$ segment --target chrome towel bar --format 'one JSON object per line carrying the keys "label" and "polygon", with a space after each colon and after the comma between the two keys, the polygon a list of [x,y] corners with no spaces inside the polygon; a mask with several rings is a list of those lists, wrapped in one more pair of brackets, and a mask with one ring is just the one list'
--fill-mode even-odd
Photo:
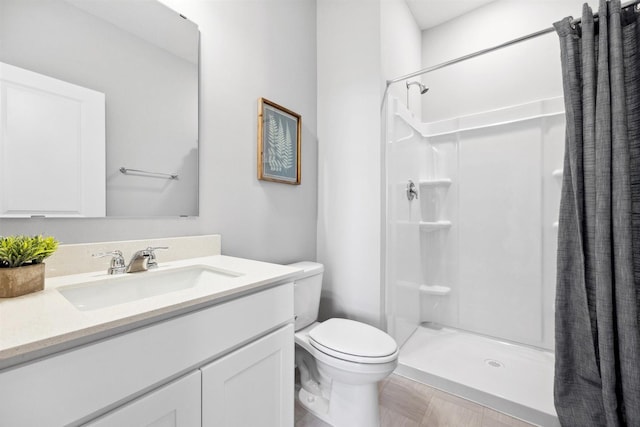
{"label": "chrome towel bar", "polygon": [[118,170],[124,174],[128,174],[135,175],[162,178],[173,180],[177,180],[180,176],[177,174],[172,174],[153,172],[122,167]]}

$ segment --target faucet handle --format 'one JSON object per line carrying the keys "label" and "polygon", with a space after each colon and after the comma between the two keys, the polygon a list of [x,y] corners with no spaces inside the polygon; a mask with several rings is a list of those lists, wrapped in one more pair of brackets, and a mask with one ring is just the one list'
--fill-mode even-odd
{"label": "faucet handle", "polygon": [[170,248],[167,246],[160,246],[158,247],[147,247],[146,250],[148,253],[148,259],[147,268],[151,269],[153,268],[157,268],[158,266],[156,257],[155,252],[157,250],[166,250]]}
{"label": "faucet handle", "polygon": [[411,201],[415,198],[416,199],[418,199],[418,192],[417,192],[415,183],[411,180],[408,180],[408,183],[406,187],[406,194],[409,201]]}
{"label": "faucet handle", "polygon": [[108,271],[108,274],[112,275],[115,274],[121,274],[125,273],[126,265],[125,260],[121,251],[119,250],[115,250],[110,252],[105,252],[95,253],[91,256],[95,258],[100,258],[110,256],[112,257]]}

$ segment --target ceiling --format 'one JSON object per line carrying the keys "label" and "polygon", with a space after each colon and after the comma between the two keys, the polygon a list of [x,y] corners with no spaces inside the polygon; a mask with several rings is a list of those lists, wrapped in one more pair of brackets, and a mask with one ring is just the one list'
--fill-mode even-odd
{"label": "ceiling", "polygon": [[495,0],[405,0],[413,15],[419,27],[423,30],[433,27],[470,11],[486,4],[490,3]]}

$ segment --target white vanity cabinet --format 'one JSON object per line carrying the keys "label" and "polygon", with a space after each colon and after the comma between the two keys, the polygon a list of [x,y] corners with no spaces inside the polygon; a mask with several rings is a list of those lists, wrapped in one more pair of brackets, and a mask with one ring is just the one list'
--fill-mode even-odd
{"label": "white vanity cabinet", "polygon": [[201,425],[201,376],[200,371],[195,371],[177,380],[163,386],[117,409],[94,421],[87,423],[85,427],[137,427],[141,426],[152,427],[191,427]]}
{"label": "white vanity cabinet", "polygon": [[[61,352],[36,361],[0,370],[0,425],[15,427],[86,425],[95,427],[124,426],[233,426],[255,425],[284,427],[293,425],[293,283],[285,283],[212,305],[185,309],[178,315]],[[255,424],[244,420],[258,420]]]}
{"label": "white vanity cabinet", "polygon": [[242,427],[251,426],[272,427],[293,426],[293,368],[294,345],[292,340],[293,326],[289,324],[191,373],[142,396],[85,425],[87,427],[191,427],[195,426],[212,427]]}
{"label": "white vanity cabinet", "polygon": [[274,427],[293,426],[293,421],[294,381],[294,360],[293,325],[289,324],[285,327],[201,368],[202,372],[202,427],[245,427],[249,426]]}

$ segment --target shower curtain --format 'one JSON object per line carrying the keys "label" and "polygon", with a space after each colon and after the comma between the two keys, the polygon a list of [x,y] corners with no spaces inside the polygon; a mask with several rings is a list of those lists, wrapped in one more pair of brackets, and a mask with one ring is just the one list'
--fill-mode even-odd
{"label": "shower curtain", "polygon": [[601,0],[596,20],[585,3],[581,24],[573,26],[569,17],[555,24],[560,40],[567,126],[563,181],[559,224],[556,305],[556,358],[554,396],[559,419],[563,426],[640,426],[640,331],[639,324],[640,288],[640,21],[634,7],[622,9],[618,0],[608,2]]}

